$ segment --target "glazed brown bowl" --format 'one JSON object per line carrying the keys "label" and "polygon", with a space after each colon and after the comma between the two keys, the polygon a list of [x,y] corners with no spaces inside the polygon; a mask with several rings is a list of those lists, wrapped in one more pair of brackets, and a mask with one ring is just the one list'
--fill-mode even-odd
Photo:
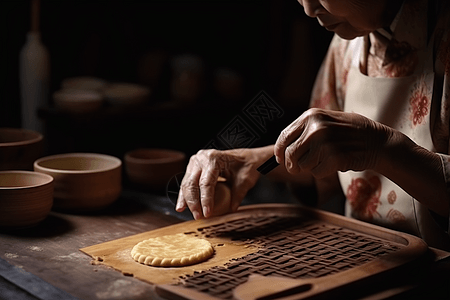
{"label": "glazed brown bowl", "polygon": [[172,177],[184,171],[185,167],[186,155],[182,152],[169,149],[141,148],[126,153],[124,158],[125,166],[125,170],[130,182],[142,188],[158,191],[162,191],[166,189],[168,183]]}
{"label": "glazed brown bowl", "polygon": [[53,178],[48,175],[40,173],[28,171],[0,171],[0,229],[13,229],[34,226],[46,218],[52,207],[53,201]]}
{"label": "glazed brown bowl", "polygon": [[18,128],[0,128],[0,171],[13,170],[26,170],[33,171],[33,162],[41,156],[43,148],[43,135],[35,131]]}
{"label": "glazed brown bowl", "polygon": [[73,213],[97,211],[104,208],[116,201],[119,197],[122,189],[121,178],[121,171],[122,163],[120,159],[109,155],[88,153],[68,153],[49,156],[41,158],[35,161],[34,166],[35,171],[51,175],[54,179],[54,209]]}

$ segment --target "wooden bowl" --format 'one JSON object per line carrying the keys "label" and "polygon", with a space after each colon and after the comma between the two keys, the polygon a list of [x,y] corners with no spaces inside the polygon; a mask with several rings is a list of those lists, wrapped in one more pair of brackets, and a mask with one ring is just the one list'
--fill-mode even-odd
{"label": "wooden bowl", "polygon": [[0,171],[0,227],[3,229],[13,229],[33,226],[44,220],[52,208],[53,200],[53,178],[49,175],[28,171]]}
{"label": "wooden bowl", "polygon": [[34,166],[35,171],[45,173],[52,176],[55,180],[54,187],[54,209],[69,212],[84,212],[95,211],[104,208],[117,200],[120,195],[122,189],[121,180],[121,160],[115,157],[101,154],[83,153],[70,153],[44,157],[35,161]]}
{"label": "wooden bowl", "polygon": [[160,191],[164,191],[172,177],[184,171],[186,156],[183,152],[167,149],[158,149],[140,148],[126,153],[124,158],[125,166],[125,170],[130,182],[143,188]]}
{"label": "wooden bowl", "polygon": [[127,83],[116,83],[110,84],[104,89],[105,100],[114,106],[119,106],[140,105],[145,103],[149,100],[150,94],[150,89],[146,87],[137,84]]}
{"label": "wooden bowl", "polygon": [[104,96],[99,92],[92,90],[66,89],[62,89],[64,90],[59,90],[53,93],[53,99],[55,106],[61,109],[61,110],[73,113],[87,113],[99,110],[102,106],[104,102]]}
{"label": "wooden bowl", "polygon": [[33,162],[41,156],[43,148],[43,135],[35,131],[17,128],[0,128],[0,171],[13,170],[33,170]]}

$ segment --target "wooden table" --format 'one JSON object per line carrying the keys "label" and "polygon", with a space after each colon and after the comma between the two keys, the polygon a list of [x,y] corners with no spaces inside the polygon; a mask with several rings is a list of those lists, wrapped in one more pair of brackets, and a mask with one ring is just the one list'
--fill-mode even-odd
{"label": "wooden table", "polygon": [[[104,266],[91,264],[91,258],[79,251],[80,248],[178,223],[191,218],[189,213],[178,214],[174,211],[173,204],[165,195],[153,195],[149,193],[125,190],[121,198],[111,207],[100,213],[88,215],[75,215],[53,212],[38,226],[25,231],[0,234],[0,257],[14,268],[15,272],[23,270],[36,276],[51,285],[79,299],[161,299],[154,291],[153,286]],[[450,263],[448,259],[427,270],[430,274],[405,280],[398,285],[386,287],[380,286],[380,290],[374,295],[368,296],[363,299],[382,299],[396,294],[397,299],[410,299],[411,295],[432,295],[430,299],[442,296],[448,300],[450,277],[442,277],[442,273],[450,275]],[[0,276],[0,299],[39,299],[26,293]],[[437,278],[432,278],[431,274],[438,274]]]}
{"label": "wooden table", "polygon": [[182,219],[175,217],[176,212],[173,211],[173,204],[165,196],[126,192],[114,205],[101,213],[89,215],[75,215],[53,212],[40,224],[36,227],[25,231],[5,233],[0,234],[0,257],[15,266],[35,275],[54,286],[80,299],[158,299],[152,286],[139,280],[121,274],[121,273],[103,266],[92,265],[90,257],[80,252],[80,248],[178,223],[190,217],[186,214],[179,215]]}

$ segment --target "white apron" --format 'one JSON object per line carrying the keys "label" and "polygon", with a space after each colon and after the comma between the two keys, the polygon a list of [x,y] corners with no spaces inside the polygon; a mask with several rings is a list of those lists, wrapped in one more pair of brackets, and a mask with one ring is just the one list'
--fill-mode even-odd
{"label": "white apron", "polygon": [[[431,151],[435,150],[432,140],[430,129],[432,125],[430,120],[434,78],[432,45],[418,54],[424,57],[421,61],[426,63],[417,66],[414,75],[396,78],[375,78],[364,75],[360,70],[360,56],[364,50],[364,41],[362,37],[352,41],[355,52],[360,54],[354,57],[348,76],[344,111],[357,113],[401,131],[419,145]],[[450,250],[450,238],[445,232],[435,221],[427,208],[414,199],[390,180],[371,170],[360,172],[347,171],[339,173],[340,182],[347,199],[345,208],[347,216],[359,219],[397,230],[407,232],[420,237],[432,246]]]}

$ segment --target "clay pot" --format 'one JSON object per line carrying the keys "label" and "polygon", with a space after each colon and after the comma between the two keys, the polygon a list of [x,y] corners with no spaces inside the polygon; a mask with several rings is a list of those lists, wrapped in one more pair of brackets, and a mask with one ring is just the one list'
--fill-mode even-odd
{"label": "clay pot", "polygon": [[150,89],[146,87],[137,84],[127,83],[115,83],[107,86],[104,90],[105,99],[109,103],[114,106],[119,106],[140,105],[144,104],[149,100],[150,94]]}
{"label": "clay pot", "polygon": [[72,113],[87,113],[99,110],[102,106],[104,101],[103,95],[99,92],[91,90],[66,89],[57,91],[53,94],[53,98],[55,106],[64,111]]}
{"label": "clay pot", "polygon": [[97,91],[101,92],[106,86],[108,84],[107,81],[100,78],[88,76],[80,76],[78,77],[72,77],[62,80],[61,84],[61,88],[64,89],[77,89],[86,90]]}
{"label": "clay pot", "polygon": [[11,170],[33,170],[33,162],[41,156],[43,148],[43,135],[35,131],[17,128],[0,128],[0,171]]}
{"label": "clay pot", "polygon": [[49,175],[28,171],[2,171],[0,174],[0,229],[13,229],[33,226],[44,220],[52,208],[53,200],[53,178]]}
{"label": "clay pot", "polygon": [[119,198],[122,189],[121,180],[121,160],[115,157],[101,154],[81,153],[68,153],[44,157],[37,160],[34,164],[35,171],[50,175],[55,179],[54,202],[54,209],[69,212],[87,212],[99,210],[111,204]]}
{"label": "clay pot", "polygon": [[184,171],[185,165],[186,155],[182,152],[174,150],[164,149],[151,149],[141,148],[126,153],[124,158],[125,164],[125,171],[130,181],[142,188],[158,191],[164,191],[172,177]]}

